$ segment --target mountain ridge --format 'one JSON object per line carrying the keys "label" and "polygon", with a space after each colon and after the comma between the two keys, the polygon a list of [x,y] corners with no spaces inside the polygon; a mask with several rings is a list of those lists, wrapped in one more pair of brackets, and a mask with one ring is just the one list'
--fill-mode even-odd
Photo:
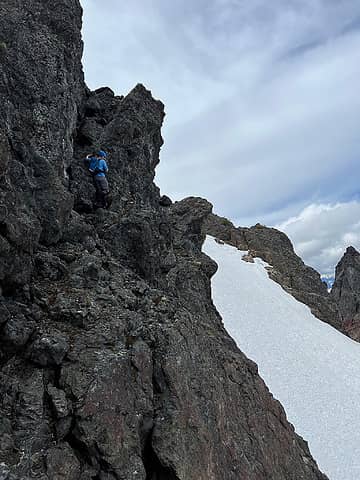
{"label": "mountain ridge", "polygon": [[[276,229],[259,224],[252,227],[236,227],[227,219],[212,213],[207,219],[204,225],[204,233],[211,235],[226,243],[239,249],[249,251],[250,258],[259,257],[270,265],[268,272],[271,279],[278,283],[297,300],[307,305],[315,316],[355,340],[359,341],[359,320],[357,315],[358,295],[360,291],[359,261],[360,255],[353,246],[348,247],[343,257],[337,264],[334,285],[330,292],[317,271],[311,267],[307,266],[295,252],[292,244],[286,234]],[[351,275],[351,271],[356,271],[355,275]]]}
{"label": "mountain ridge", "polygon": [[[4,0],[0,6],[0,27],[6,48],[0,59],[0,165],[0,287],[0,478],[7,480],[121,480],[236,480],[240,477],[257,480],[325,480],[307,446],[287,421],[285,413],[258,375],[257,366],[240,351],[225,330],[211,299],[210,279],[218,267],[200,250],[205,237],[203,226],[213,207],[206,200],[190,198],[173,204],[162,200],[153,180],[162,142],[161,131],[165,108],[140,84],[124,97],[117,96],[107,87],[92,92],[85,86],[82,69],[81,8],[78,1]],[[109,211],[93,209],[91,180],[81,162],[86,154],[103,146],[110,154],[112,205]]]}

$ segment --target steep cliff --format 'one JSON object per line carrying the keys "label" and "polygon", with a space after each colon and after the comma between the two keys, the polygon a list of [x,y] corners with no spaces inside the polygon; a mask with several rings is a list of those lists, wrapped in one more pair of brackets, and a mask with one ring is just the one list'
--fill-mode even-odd
{"label": "steep cliff", "polygon": [[76,128],[79,111],[85,92],[81,64],[82,46],[80,34],[81,22],[80,4],[71,0],[64,0],[60,2],[44,2],[40,0],[16,1],[4,0],[0,6],[0,98],[1,106],[0,129],[0,164],[1,208],[0,215],[1,245],[0,284],[6,294],[18,285],[28,285],[31,272],[31,257],[37,243],[52,244],[60,240],[73,206],[72,198],[67,189],[67,170],[73,158],[73,135]]}
{"label": "steep cliff", "polygon": [[283,232],[258,224],[250,228],[236,227],[227,219],[211,214],[204,225],[204,232],[240,249],[249,251],[249,257],[259,257],[271,266],[268,270],[269,276],[298,300],[309,306],[315,316],[333,326],[340,331],[344,331],[340,313],[335,297],[329,295],[326,285],[322,281],[319,273],[307,265],[297,256],[289,239]]}
{"label": "steep cliff", "polygon": [[[116,97],[108,87],[90,93],[84,85],[81,64],[81,11],[78,1],[5,0],[0,4],[1,49],[0,72],[1,145],[0,270],[1,293],[0,316],[0,479],[12,480],[34,478],[44,480],[146,480],[272,480],[325,479],[311,457],[305,442],[295,434],[280,404],[273,399],[257,372],[256,365],[243,355],[226,332],[211,300],[210,279],[217,265],[201,252],[204,222],[211,212],[211,205],[203,199],[188,199],[173,205],[161,200],[153,179],[162,142],[160,131],[164,115],[163,106],[140,84],[125,97]],[[109,151],[113,204],[110,211],[93,210],[91,181],[82,165],[83,154],[101,146]]]}
{"label": "steep cliff", "polygon": [[349,336],[355,340],[360,342],[360,254],[354,247],[348,247],[344,255],[338,264],[336,268],[335,282],[331,291],[331,297],[338,305],[341,313],[344,331]]}

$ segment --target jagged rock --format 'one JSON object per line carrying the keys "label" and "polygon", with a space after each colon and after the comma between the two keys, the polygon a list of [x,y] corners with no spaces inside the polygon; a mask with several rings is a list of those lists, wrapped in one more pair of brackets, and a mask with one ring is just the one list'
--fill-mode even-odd
{"label": "jagged rock", "polygon": [[73,145],[72,140],[77,124],[78,110],[84,94],[84,87],[81,63],[82,47],[80,33],[80,20],[81,8],[78,2],[64,0],[60,3],[53,1],[45,3],[40,0],[28,0],[20,6],[12,0],[4,0],[0,6],[0,21],[1,37],[6,46],[6,56],[0,61],[0,99],[1,103],[0,140],[0,154],[2,165],[2,191],[7,193],[1,199],[4,207],[11,213],[5,221],[1,233],[15,241],[12,251],[0,269],[0,281],[21,285],[27,283],[31,263],[21,257],[35,249],[39,239],[46,244],[55,243],[59,240],[72,208],[72,199],[66,188],[66,170],[72,159]]}
{"label": "jagged rock", "polygon": [[146,418],[152,418],[152,364],[151,353],[148,347],[143,341],[132,354],[130,358],[126,350],[111,351],[104,348],[100,351],[92,353],[85,350],[79,355],[80,371],[77,365],[71,365],[64,369],[61,379],[62,386],[66,391],[77,399],[82,399],[81,405],[76,412],[76,423],[71,436],[71,444],[83,446],[86,455],[92,459],[92,465],[100,470],[101,463],[105,463],[110,467],[106,469],[111,471],[120,478],[145,478],[139,433]]}
{"label": "jagged rock", "polygon": [[172,201],[168,196],[164,195],[160,198],[159,203],[159,205],[165,207],[170,207],[172,205]]}
{"label": "jagged rock", "polygon": [[[149,91],[139,84],[125,97],[115,97],[109,89],[101,89],[91,94],[88,101],[96,102],[100,109],[91,109],[89,118],[85,116],[83,121],[86,126],[86,140],[84,140],[84,134],[80,132],[75,145],[75,157],[77,161],[72,166],[70,187],[75,197],[75,209],[82,214],[93,199],[93,190],[92,181],[83,166],[83,158],[92,151],[101,148],[106,149],[109,155],[108,162],[112,172],[116,177],[116,182],[110,183],[113,201],[111,209],[119,212],[128,211],[128,207],[138,205],[154,205],[159,203],[159,193],[153,182],[156,166],[159,160],[159,151],[163,142],[160,131],[164,115],[164,107],[162,103],[153,99]],[[85,114],[89,115],[89,110],[85,108]]]}
{"label": "jagged rock", "polygon": [[35,267],[37,275],[47,279],[51,281],[55,280],[59,280],[63,278],[67,273],[67,269],[65,264],[57,257],[46,252],[39,252],[34,256],[35,263]]}
{"label": "jagged rock", "polygon": [[344,255],[336,267],[335,281],[331,290],[331,296],[339,307],[342,318],[342,323],[344,331],[352,338],[357,341],[360,341],[360,253],[353,247],[348,247]]}
{"label": "jagged rock", "polygon": [[249,253],[250,254],[246,254],[242,256],[242,260],[249,263],[254,263],[254,259],[253,255]]}
{"label": "jagged rock", "polygon": [[29,355],[30,360],[44,367],[51,366],[57,366],[61,365],[69,349],[68,342],[64,336],[53,331],[50,335],[42,335],[30,346],[28,355]]}
{"label": "jagged rock", "polygon": [[[113,480],[119,479],[254,480],[324,480],[304,441],[296,435],[279,403],[275,401],[258,375],[256,366],[239,351],[223,328],[222,321],[212,303],[210,279],[218,267],[201,251],[205,222],[213,207],[204,199],[191,198],[161,208],[159,191],[153,181],[162,143],[161,130],[165,107],[139,84],[126,97],[118,97],[107,87],[91,92],[84,86],[81,65],[81,9],[78,0],[23,1],[5,0],[0,4],[0,28],[8,49],[0,64],[0,203],[4,206],[0,226],[0,285],[8,313],[1,327],[0,358],[0,418],[10,420],[11,428],[5,424],[1,455],[5,464],[3,476],[16,479]],[[113,203],[110,210],[93,210],[93,183],[82,163],[85,155],[100,147],[108,152]]]}
{"label": "jagged rock", "polygon": [[7,347],[12,348],[18,349],[25,346],[29,340],[35,329],[35,325],[34,322],[28,320],[25,316],[19,314],[19,316],[11,318],[7,321],[0,336],[1,340]]}
{"label": "jagged rock", "polygon": [[51,399],[52,405],[56,413],[57,418],[62,418],[66,417],[71,414],[71,410],[69,407],[65,392],[53,386],[49,385],[47,391]]}
{"label": "jagged rock", "polygon": [[5,304],[0,304],[0,326],[5,323],[9,320],[11,316],[10,312],[6,306]]}
{"label": "jagged rock", "polygon": [[7,468],[5,464],[0,464],[0,480],[8,480],[9,478],[9,473],[10,473],[8,468]]}
{"label": "jagged rock", "polygon": [[161,267],[162,271],[167,272],[168,272],[173,268],[175,267],[176,263],[176,257],[174,253],[173,252],[169,252],[165,257],[161,259]]}
{"label": "jagged rock", "polygon": [[205,237],[202,231],[202,227],[204,222],[208,217],[212,211],[212,205],[205,199],[193,197],[189,197],[179,202],[174,203],[171,208],[171,215],[174,220],[174,229],[179,233],[175,241],[178,248],[186,246],[191,249],[193,244],[199,252]]}
{"label": "jagged rock", "polygon": [[68,444],[64,443],[52,448],[48,452],[46,458],[46,468],[49,479],[56,480],[79,480],[81,469],[80,463],[73,451]]}
{"label": "jagged rock", "polygon": [[283,232],[258,224],[250,228],[236,227],[228,220],[213,214],[207,217],[204,232],[240,249],[250,251],[252,257],[259,257],[271,266],[268,270],[269,276],[298,300],[309,306],[315,316],[333,326],[343,332],[340,314],[337,304],[329,294],[326,286],[322,281],[319,273],[307,265],[297,256],[289,239]]}
{"label": "jagged rock", "polygon": [[8,215],[8,211],[6,206],[4,205],[0,205],[0,223],[2,223],[3,224],[6,219]]}
{"label": "jagged rock", "polygon": [[13,462],[17,460],[17,456],[16,451],[15,444],[13,436],[13,431],[10,420],[6,418],[1,418],[0,421],[0,463],[6,460],[10,460]]}
{"label": "jagged rock", "polygon": [[69,219],[68,223],[64,229],[62,240],[64,242],[77,245],[77,244],[85,242],[87,238],[91,237],[95,239],[97,238],[96,230],[92,225],[87,223],[81,215],[74,211],[73,211]]}

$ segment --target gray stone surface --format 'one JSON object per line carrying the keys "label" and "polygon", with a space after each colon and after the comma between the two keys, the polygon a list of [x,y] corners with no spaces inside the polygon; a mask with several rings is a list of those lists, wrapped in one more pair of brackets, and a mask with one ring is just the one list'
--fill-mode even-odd
{"label": "gray stone surface", "polygon": [[331,296],[338,305],[341,313],[343,328],[347,335],[357,341],[360,341],[360,253],[353,247],[348,247],[344,255],[338,264],[336,268],[335,282],[331,291]]}
{"label": "gray stone surface", "polygon": [[[93,480],[298,480],[326,479],[317,468],[304,441],[296,435],[279,403],[273,399],[257,372],[257,367],[238,350],[223,328],[222,321],[212,303],[210,279],[216,270],[216,264],[202,253],[203,225],[212,208],[207,201],[193,198],[161,207],[159,192],[153,181],[162,141],[163,106],[140,84],[125,97],[116,97],[108,87],[90,93],[84,85],[80,61],[82,46],[80,37],[81,11],[78,1],[4,0],[0,6],[0,28],[7,49],[0,59],[0,199],[0,283],[2,291],[0,315],[0,479]],[[108,151],[113,202],[110,210],[94,209],[92,184],[82,161],[85,154],[100,147]]]}

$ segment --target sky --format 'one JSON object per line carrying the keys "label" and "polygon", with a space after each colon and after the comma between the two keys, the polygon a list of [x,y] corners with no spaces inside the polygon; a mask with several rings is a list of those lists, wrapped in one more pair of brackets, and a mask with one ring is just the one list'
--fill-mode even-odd
{"label": "sky", "polygon": [[360,3],[356,0],[219,0],[134,0],[130,2],[82,0],[84,11],[84,66],[86,81],[92,90],[107,84],[119,95],[125,94],[141,82],[165,103],[166,115],[163,129],[164,145],[155,180],[163,193],[176,200],[192,195],[205,197],[213,203],[215,212],[228,218],[238,225],[248,226],[258,222],[281,229],[291,237],[296,251],[305,261],[325,275],[331,275],[338,260],[349,243],[360,250],[360,96],[357,91],[360,74]]}

